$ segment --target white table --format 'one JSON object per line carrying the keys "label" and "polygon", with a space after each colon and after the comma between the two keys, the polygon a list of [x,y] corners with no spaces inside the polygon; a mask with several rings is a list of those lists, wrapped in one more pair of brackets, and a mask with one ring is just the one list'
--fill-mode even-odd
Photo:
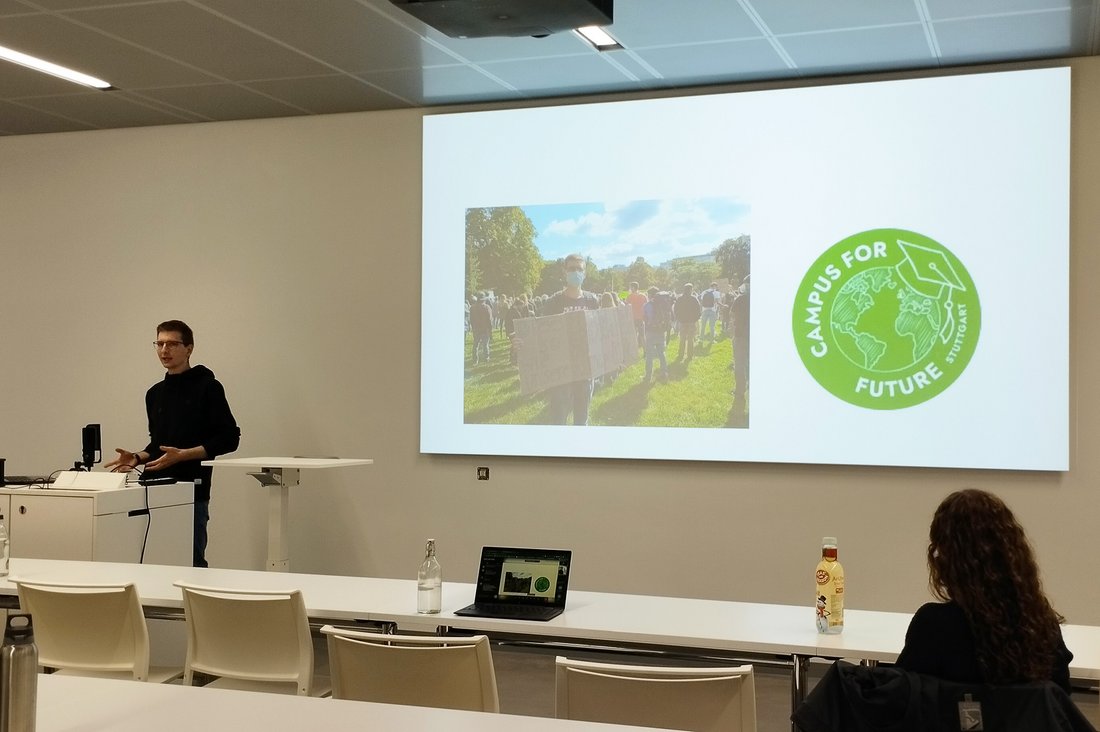
{"label": "white table", "polygon": [[512,732],[519,730],[534,732],[639,731],[643,728],[531,717],[307,697],[176,685],[40,674],[38,678],[37,732],[83,732],[89,730],[110,730],[114,732],[192,732],[197,729],[207,732],[238,732],[242,730],[264,730],[268,732],[299,732],[313,730],[361,732],[365,730],[399,730],[403,732]]}
{"label": "white table", "polygon": [[267,570],[272,571],[289,572],[289,560],[288,529],[289,487],[300,485],[300,470],[307,470],[357,466],[373,464],[373,459],[281,457],[259,457],[255,458],[224,458],[201,462],[205,466],[250,468],[259,472],[252,473],[261,483],[269,488],[269,512]]}
{"label": "white table", "polygon": [[[416,613],[416,580],[297,574],[274,574],[261,571],[24,559],[11,559],[11,578],[98,583],[134,582],[145,606],[181,610],[182,596],[173,581],[184,580],[203,585],[248,589],[301,589],[310,620],[345,622],[360,620],[395,624],[399,629],[429,631],[446,628],[588,643],[609,643],[695,650],[768,654],[792,658],[795,668],[792,683],[792,705],[799,702],[804,691],[805,662],[810,658],[849,658],[892,663],[900,653],[911,614],[846,609],[846,627],[841,635],[821,635],[816,632],[812,607],[571,591],[565,613],[547,622],[461,617],[453,614],[474,597],[474,584],[444,582],[441,614],[423,615]],[[1064,625],[1063,638],[1074,655],[1069,674],[1075,679],[1100,680],[1100,627]],[[0,595],[16,593],[10,581],[0,579]]]}

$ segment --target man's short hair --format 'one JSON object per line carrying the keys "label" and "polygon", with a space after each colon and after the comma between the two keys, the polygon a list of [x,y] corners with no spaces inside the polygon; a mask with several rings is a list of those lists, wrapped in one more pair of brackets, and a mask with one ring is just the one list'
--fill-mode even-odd
{"label": "man's short hair", "polygon": [[629,289],[632,291],[637,291],[639,288],[639,283],[637,282],[631,282],[629,285]]}
{"label": "man's short hair", "polygon": [[574,253],[566,256],[562,262],[563,269],[567,267],[570,262],[577,262],[584,266],[586,265],[586,260],[584,256],[578,253]]}
{"label": "man's short hair", "polygon": [[193,346],[193,331],[187,324],[179,320],[170,320],[160,323],[155,331],[159,334],[163,332],[178,332],[184,345],[189,346]]}
{"label": "man's short hair", "polygon": [[712,289],[717,288],[717,282],[711,282],[709,286]]}

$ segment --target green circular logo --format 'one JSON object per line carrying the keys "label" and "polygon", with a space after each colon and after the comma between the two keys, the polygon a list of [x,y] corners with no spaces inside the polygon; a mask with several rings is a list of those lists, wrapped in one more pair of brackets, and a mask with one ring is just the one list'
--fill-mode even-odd
{"label": "green circular logo", "polygon": [[550,582],[548,578],[544,577],[538,577],[535,581],[534,585],[536,592],[544,593],[548,590],[550,586]]}
{"label": "green circular logo", "polygon": [[793,311],[793,334],[800,357],[814,379],[833,395],[856,406],[874,409],[900,409],[920,404],[940,394],[960,376],[975,351],[980,330],[980,303],[974,283],[960,260],[942,244],[919,233],[898,229],[874,229],[847,237],[824,252],[814,263],[799,285]]}

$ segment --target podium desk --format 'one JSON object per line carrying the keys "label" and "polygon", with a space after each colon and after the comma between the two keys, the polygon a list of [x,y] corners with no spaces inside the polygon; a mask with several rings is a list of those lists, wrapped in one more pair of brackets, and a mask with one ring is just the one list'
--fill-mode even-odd
{"label": "podium desk", "polygon": [[300,471],[367,465],[374,464],[372,459],[313,458],[299,457],[257,457],[253,458],[223,458],[201,462],[203,466],[252,468],[255,472],[248,473],[269,489],[268,512],[268,548],[266,569],[270,571],[290,572],[288,534],[289,490],[291,486],[300,486]]}
{"label": "podium desk", "polygon": [[128,482],[122,488],[88,489],[8,485],[0,488],[0,515],[8,531],[10,556],[43,559],[87,560],[113,562],[147,562],[154,564],[191,566],[192,559],[194,486],[189,481],[166,485],[143,486]]}

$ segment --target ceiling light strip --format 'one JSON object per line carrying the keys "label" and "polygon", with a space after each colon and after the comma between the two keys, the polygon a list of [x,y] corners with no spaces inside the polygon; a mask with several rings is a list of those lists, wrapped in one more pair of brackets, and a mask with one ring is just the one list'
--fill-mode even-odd
{"label": "ceiling light strip", "polygon": [[605,51],[621,49],[623,46],[600,26],[587,26],[576,28],[575,32],[599,51]]}
{"label": "ceiling light strip", "polygon": [[45,73],[82,85],[105,90],[113,87],[110,83],[83,73],[6,47],[0,45],[0,59],[8,61],[40,72]]}

